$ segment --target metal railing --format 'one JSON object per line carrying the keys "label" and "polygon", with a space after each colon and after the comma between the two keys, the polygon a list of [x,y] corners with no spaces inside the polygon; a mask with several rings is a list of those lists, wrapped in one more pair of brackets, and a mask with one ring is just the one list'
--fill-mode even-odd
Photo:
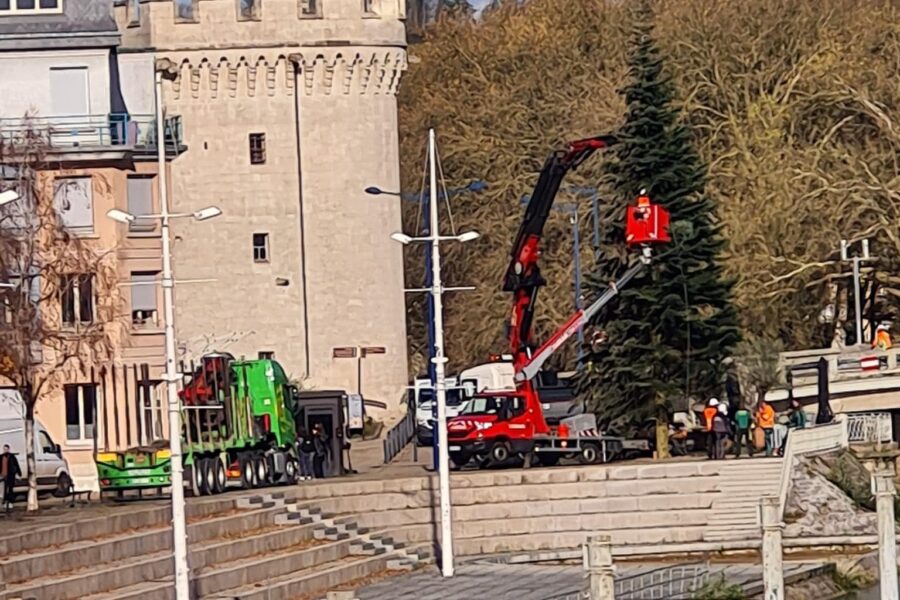
{"label": "metal railing", "polygon": [[893,441],[893,431],[891,414],[886,412],[878,412],[874,413],[860,413],[847,415],[848,423],[848,438],[851,443],[872,443],[889,442]]}
{"label": "metal railing", "polygon": [[[77,148],[118,147],[140,149],[152,149],[157,147],[156,118],[152,115],[131,115],[123,113],[113,113],[106,115],[94,115],[39,118],[8,118],[0,119],[0,134],[14,144],[23,138],[26,133],[36,134],[50,146],[56,148]],[[166,142],[170,149],[174,145],[180,146],[183,138],[181,116],[166,118]]]}
{"label": "metal railing", "polygon": [[703,587],[708,582],[710,570],[708,562],[675,565],[638,573],[634,575],[615,579],[615,599],[620,600],[687,600],[691,598],[694,592]]}
{"label": "metal railing", "polygon": [[412,439],[415,434],[416,426],[415,411],[408,411],[402,420],[389,430],[383,442],[384,460],[384,464],[390,463]]}

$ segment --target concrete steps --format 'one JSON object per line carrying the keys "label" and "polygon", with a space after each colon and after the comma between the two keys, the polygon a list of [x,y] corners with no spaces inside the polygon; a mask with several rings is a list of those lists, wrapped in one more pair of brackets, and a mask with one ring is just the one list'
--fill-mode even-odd
{"label": "concrete steps", "polygon": [[[782,461],[776,458],[716,461],[684,461],[642,465],[628,464],[608,466],[453,473],[451,480],[456,551],[459,555],[569,548],[577,547],[589,533],[609,533],[617,546],[628,547],[639,554],[641,545],[657,549],[666,544],[700,543],[723,535],[745,539],[749,535],[759,535],[756,514],[760,494],[778,492]],[[317,486],[306,486],[288,491],[288,498],[308,509],[314,506],[334,514],[336,519],[351,519],[359,525],[376,531],[387,530],[394,539],[414,543],[433,541],[439,496],[435,477],[399,480],[330,482]]]}
{"label": "concrete steps", "polygon": [[759,499],[764,495],[777,495],[780,489],[781,473],[784,464],[781,458],[739,460],[734,462],[744,467],[737,472],[722,478],[720,486],[723,495],[714,502],[708,524],[708,529],[704,537],[705,541],[716,542],[760,537],[760,526],[758,516]]}

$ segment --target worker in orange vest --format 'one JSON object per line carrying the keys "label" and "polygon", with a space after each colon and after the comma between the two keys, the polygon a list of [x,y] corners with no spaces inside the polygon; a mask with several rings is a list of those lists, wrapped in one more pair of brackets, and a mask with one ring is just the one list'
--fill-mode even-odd
{"label": "worker in orange vest", "polygon": [[872,349],[889,350],[892,346],[892,341],[890,336],[889,327],[886,323],[880,323],[877,328],[875,337],[872,342]]}
{"label": "worker in orange vest", "polygon": [[763,430],[765,442],[765,452],[767,457],[772,456],[774,449],[774,440],[775,412],[771,405],[764,400],[760,400],[756,415],[757,426]]}
{"label": "worker in orange vest", "polygon": [[710,459],[714,458],[715,441],[716,437],[713,431],[713,422],[718,410],[719,401],[715,398],[711,398],[708,402],[706,407],[703,412],[705,426],[707,434],[707,454]]}

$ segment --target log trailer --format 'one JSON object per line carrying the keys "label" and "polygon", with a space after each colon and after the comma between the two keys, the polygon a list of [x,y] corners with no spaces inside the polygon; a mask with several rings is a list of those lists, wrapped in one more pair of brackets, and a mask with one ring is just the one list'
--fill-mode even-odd
{"label": "log trailer", "polygon": [[[273,360],[235,360],[230,354],[212,354],[201,357],[199,366],[188,378],[179,394],[182,406],[182,445],[185,465],[184,480],[195,495],[219,494],[231,483],[243,488],[260,487],[273,484],[294,482],[298,471],[297,438],[294,415],[296,407],[295,390],[279,363]],[[171,456],[167,441],[162,446],[134,448],[119,452],[98,453],[96,460],[101,493],[165,488],[171,484]]]}
{"label": "log trailer", "polygon": [[518,454],[529,467],[534,457],[543,465],[555,465],[562,456],[577,456],[583,464],[595,463],[620,450],[621,440],[600,436],[594,415],[581,415],[562,420],[558,426],[550,427],[546,421],[534,382],[535,377],[552,354],[585,325],[650,261],[650,245],[668,241],[668,213],[664,208],[652,204],[643,191],[636,206],[628,207],[625,234],[627,245],[641,247],[641,258],[604,291],[589,307],[579,310],[542,345],[535,349],[532,338],[532,323],[539,289],[546,284],[539,270],[540,246],[545,224],[564,177],[594,153],[616,142],[612,136],[600,136],[571,142],[566,149],[553,152],[544,164],[514,242],[510,261],[504,277],[503,290],[513,295],[513,305],[508,328],[508,336],[515,375],[515,390],[480,393],[473,397],[458,416],[448,421],[448,448],[451,460],[457,468],[474,460],[478,465],[502,464]]}

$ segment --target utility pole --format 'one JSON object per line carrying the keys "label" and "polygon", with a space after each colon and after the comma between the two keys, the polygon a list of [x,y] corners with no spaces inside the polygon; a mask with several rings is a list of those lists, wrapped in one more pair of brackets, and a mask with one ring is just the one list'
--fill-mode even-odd
{"label": "utility pole", "polygon": [[158,164],[158,174],[163,272],[162,278],[166,359],[166,381],[171,461],[171,484],[175,588],[177,600],[190,600],[189,585],[190,574],[188,562],[181,437],[181,417],[176,385],[179,376],[176,366],[176,354],[174,324],[173,289],[174,285],[171,260],[167,183],[165,129],[162,88],[163,75],[170,70],[156,65],[155,76]]}
{"label": "utility pole", "polygon": [[875,258],[870,256],[869,245],[869,239],[864,239],[860,241],[861,253],[852,257],[849,256],[850,241],[843,239],[840,244],[840,256],[842,262],[851,262],[853,271],[854,301],[856,344],[864,344],[862,329],[862,305],[861,296],[860,267],[861,263],[875,260]]}

